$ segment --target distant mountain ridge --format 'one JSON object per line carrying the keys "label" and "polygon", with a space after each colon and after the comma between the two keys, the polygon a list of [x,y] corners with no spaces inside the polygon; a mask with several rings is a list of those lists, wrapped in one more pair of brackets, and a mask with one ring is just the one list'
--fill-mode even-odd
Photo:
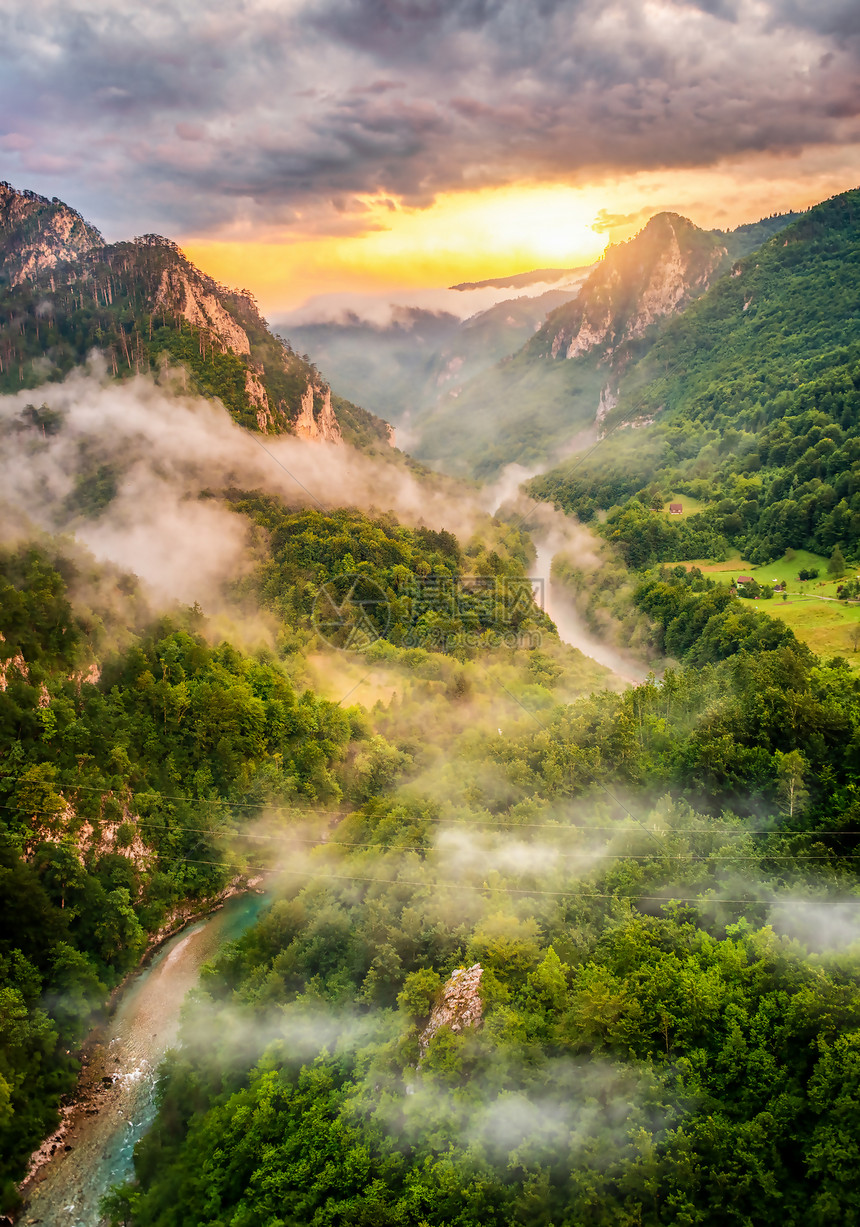
{"label": "distant mountain ridge", "polygon": [[348,312],[338,321],[274,327],[297,345],[315,354],[340,392],[349,399],[370,404],[396,426],[434,405],[441,394],[461,385],[518,350],[537,329],[549,311],[567,301],[576,291],[575,285],[535,295],[506,299],[464,320],[450,312],[414,307],[396,307],[387,326],[375,323]]}
{"label": "distant mountain ridge", "polygon": [[0,189],[0,390],[10,392],[63,376],[96,349],[104,353],[114,376],[155,370],[165,360],[185,367],[195,391],[220,398],[237,423],[264,434],[293,433],[305,438],[336,443],[345,440],[369,448],[391,443],[391,428],[375,416],[335,396],[312,362],[294,352],[271,333],[249,292],[226,289],[196,268],[172,241],[153,234],[110,245],[68,205],[3,185]]}
{"label": "distant mountain ridge", "polygon": [[591,266],[578,266],[571,268],[545,268],[527,271],[522,273],[496,277],[477,281],[462,282],[451,286],[451,290],[466,291],[485,288],[522,288],[537,284],[550,284],[571,278],[582,278]]}
{"label": "distant mountain ridge", "polygon": [[413,449],[419,458],[459,474],[488,478],[510,463],[537,468],[553,456],[594,441],[617,404],[621,379],[645,356],[669,322],[686,311],[729,271],[740,254],[785,226],[794,215],[775,216],[730,233],[703,230],[676,213],[660,213],[629,241],[610,247],[585,280],[578,293],[555,309],[516,354],[445,396],[417,423]]}

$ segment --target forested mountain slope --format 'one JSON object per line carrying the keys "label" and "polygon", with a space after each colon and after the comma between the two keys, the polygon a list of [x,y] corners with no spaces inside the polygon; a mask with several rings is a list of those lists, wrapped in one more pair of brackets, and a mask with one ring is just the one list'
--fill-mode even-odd
{"label": "forested mountain slope", "polygon": [[221,399],[235,420],[249,429],[266,433],[292,432],[303,438],[350,442],[368,448],[388,445],[388,426],[370,413],[335,396],[310,360],[296,354],[270,332],[249,292],[225,289],[196,269],[170,240],[153,235],[107,246],[67,205],[0,186],[0,391],[15,391],[58,378],[85,361],[94,348],[104,353],[113,376],[157,370],[164,361],[183,366],[190,376],[190,389]]}
{"label": "forested mountain slope", "polygon": [[[687,622],[693,644],[707,625],[708,651],[680,670],[623,695],[598,695],[535,717],[518,736],[474,735],[443,770],[355,810],[330,841],[284,882],[282,902],[211,969],[161,1086],[160,1118],[137,1152],[138,1181],[113,1199],[114,1220],[142,1227],[240,1222],[469,1225],[534,1223],[791,1225],[857,1223],[860,1216],[854,1173],[860,1093],[856,1073],[858,1037],[855,749],[860,725],[857,684],[844,666],[819,664],[777,624],[751,609],[739,623],[733,597],[669,575],[642,597],[674,633]],[[471,968],[471,1010],[433,1028],[427,1023],[464,968]]]}
{"label": "forested mountain slope", "polygon": [[[219,639],[198,608],[155,619],[135,578],[99,567],[81,551],[47,542],[2,551],[0,563],[0,1000],[0,1197],[10,1207],[28,1155],[54,1127],[59,1096],[73,1088],[77,1066],[74,1051],[113,985],[136,963],[149,938],[179,908],[201,907],[258,860],[260,844],[243,833],[274,806],[286,831],[304,822],[312,837],[340,814],[389,789],[394,775],[423,752],[402,719],[391,726],[392,740],[373,727],[362,710],[322,699],[308,687],[305,653],[375,646],[375,657],[405,696],[418,687],[417,725],[427,731],[431,710],[464,699],[463,726],[476,724],[480,689],[488,689],[488,720],[500,722],[499,694],[485,671],[501,667],[514,711],[522,692],[552,705],[551,688],[566,669],[549,654],[517,652],[506,643],[539,630],[562,650],[523,577],[522,540],[514,530],[508,551],[471,542],[468,554],[452,534],[403,528],[390,516],[373,519],[354,511],[294,511],[269,498],[235,492],[229,505],[259,526],[263,542],[255,570],[236,588],[235,600],[276,620],[279,648],[248,654]],[[576,680],[578,654],[564,648],[575,690],[595,683],[601,672],[595,665]]]}
{"label": "forested mountain slope", "polygon": [[456,472],[489,477],[506,463],[536,465],[581,439],[584,432],[598,428],[617,403],[619,385],[653,344],[668,320],[685,311],[731,264],[735,254],[787,221],[777,216],[730,234],[703,231],[678,214],[662,213],[654,216],[639,234],[627,242],[609,248],[573,298],[556,308],[516,355],[446,396],[417,423],[416,455]]}
{"label": "forested mountain slope", "polygon": [[[857,441],[860,372],[860,192],[851,191],[819,205],[732,268],[706,295],[670,324],[621,386],[617,403],[602,425],[608,436],[588,457],[570,462],[531,483],[532,491],[589,520],[597,509],[620,505],[640,490],[648,506],[662,491],[684,493],[708,503],[691,527],[721,537],[753,561],[768,561],[792,546],[828,551],[837,543],[855,552],[860,535]],[[651,558],[697,557],[713,553],[701,540],[660,544]],[[622,428],[636,421],[654,422],[632,435]],[[644,531],[637,511],[629,530],[635,535]]]}

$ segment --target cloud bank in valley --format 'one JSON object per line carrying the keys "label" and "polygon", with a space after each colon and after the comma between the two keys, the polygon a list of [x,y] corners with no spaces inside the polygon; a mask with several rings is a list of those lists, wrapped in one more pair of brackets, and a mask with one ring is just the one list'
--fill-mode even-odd
{"label": "cloud bank in valley", "polygon": [[[183,394],[144,375],[119,384],[108,379],[99,359],[87,370],[77,370],[63,381],[0,398],[0,508],[8,531],[24,536],[33,528],[72,533],[99,558],[137,573],[156,598],[205,603],[214,598],[225,578],[236,578],[252,565],[249,522],[201,492],[231,488],[265,490],[292,505],[307,505],[327,510],[341,505],[395,513],[403,522],[447,529],[463,539],[488,515],[478,496],[441,478],[421,479],[392,458],[371,458],[348,447],[306,442],[291,436],[257,438],[235,424],[220,404]],[[101,510],[92,507],[92,494],[105,480],[113,484],[114,494]],[[54,416],[45,427],[26,413],[27,406],[46,403]]]}
{"label": "cloud bank in valley", "polygon": [[367,198],[424,207],[438,193],[514,182],[577,181],[584,175],[715,165],[723,159],[848,144],[858,139],[860,28],[857,6],[845,0],[771,0],[747,6],[732,0],[609,0],[312,0],[249,0],[245,5],[158,0],[142,9],[114,0],[94,8],[79,1],[39,0],[28,6],[0,0],[4,36],[0,52],[0,147],[7,176],[43,190],[59,188],[111,232],[158,228],[180,233],[228,232],[235,225],[336,234],[362,229]]}

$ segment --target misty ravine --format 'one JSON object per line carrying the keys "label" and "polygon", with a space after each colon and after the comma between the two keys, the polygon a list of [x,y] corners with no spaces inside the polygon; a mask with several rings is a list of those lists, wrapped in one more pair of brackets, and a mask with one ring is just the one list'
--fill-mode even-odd
{"label": "misty ravine", "polygon": [[189,925],[163,945],[152,960],[122,992],[115,1011],[98,1042],[86,1045],[87,1061],[82,1070],[74,1105],[70,1108],[69,1125],[52,1156],[23,1188],[26,1199],[20,1222],[65,1223],[69,1227],[93,1227],[100,1222],[99,1203],[113,1185],[133,1176],[133,1148],[155,1116],[154,1088],[159,1065],[167,1049],[176,1043],[182,1005],[198,978],[201,965],[214,956],[225,943],[235,939],[254,923],[270,897],[262,893],[249,892],[232,898],[212,914]]}

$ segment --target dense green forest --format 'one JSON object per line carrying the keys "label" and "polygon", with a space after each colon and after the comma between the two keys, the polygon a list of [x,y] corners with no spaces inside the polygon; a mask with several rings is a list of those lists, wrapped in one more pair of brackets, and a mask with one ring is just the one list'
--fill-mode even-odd
{"label": "dense green forest", "polygon": [[380,639],[402,646],[464,654],[506,640],[515,643],[528,634],[552,625],[536,606],[524,571],[532,549],[526,534],[514,527],[498,531],[498,549],[478,537],[464,548],[449,531],[400,526],[392,515],[373,518],[351,509],[293,511],[275,499],[257,494],[230,493],[227,498],[235,510],[246,515],[266,533],[266,558],[250,581],[238,587],[278,615],[289,629],[313,626],[336,646],[361,647]]}
{"label": "dense green forest", "polygon": [[[860,394],[860,322],[857,311],[860,265],[857,226],[860,192],[848,192],[818,206],[743,260],[701,299],[667,325],[649,353],[621,384],[619,403],[605,423],[611,437],[587,455],[532,481],[530,491],[589,521],[599,509],[612,509],[607,523],[599,529],[619,544],[629,564],[637,568],[663,561],[718,556],[731,547],[754,563],[779,558],[786,548],[805,548],[828,554],[837,542],[853,556],[860,540],[860,510],[857,447]],[[649,513],[671,494],[686,495],[706,503],[701,513],[680,524],[664,523]],[[637,438],[620,429],[633,418],[655,422]]]}
{"label": "dense green forest", "polygon": [[101,646],[98,626],[76,616],[66,595],[67,565],[37,549],[4,554],[0,567],[3,689],[0,695],[0,828],[3,988],[0,1142],[4,1201],[25,1157],[54,1126],[58,1096],[73,1087],[77,1065],[64,1053],[80,1039],[110,987],[138,960],[148,937],[180,901],[211,898],[242,868],[242,859],[225,855],[224,839],[244,825],[249,801],[272,800],[297,806],[340,800],[337,772],[353,737],[349,713],[294,688],[272,660],[247,658],[227,645],[212,648],[200,634],[199,617],[192,612],[178,622],[159,622],[128,649],[105,659],[97,681],[90,668]]}
{"label": "dense green forest", "polygon": [[[355,511],[293,511],[260,496],[234,494],[236,512],[252,516],[266,536],[259,569],[236,593],[275,611],[282,629],[279,646],[249,654],[216,642],[197,608],[152,621],[133,578],[100,575],[93,563],[50,543],[7,550],[0,557],[0,788],[4,985],[0,1135],[4,1199],[9,1202],[24,1159],[55,1122],[58,1098],[74,1086],[76,1063],[65,1051],[79,1041],[109,990],[139,958],[147,940],[179,904],[211,899],[243,870],[258,847],[242,840],[242,831],[264,808],[274,806],[298,819],[316,807],[343,812],[374,795],[408,757],[372,728],[362,711],[322,699],[301,683],[302,653],[315,643],[314,598],[326,581],[351,587],[357,575],[377,593],[391,592],[399,619],[375,629],[394,657],[390,667],[406,656],[413,674],[429,673],[452,692],[469,687],[456,660],[550,624],[534,605],[520,558],[525,548],[516,532],[503,556],[476,543],[466,555],[450,533],[403,529],[391,516],[375,521]],[[427,670],[433,653],[454,654],[451,664]],[[347,607],[363,616],[358,593]],[[75,600],[78,590],[91,592],[89,603]]]}
{"label": "dense green forest", "polygon": [[[785,630],[697,578],[666,572],[643,585],[637,596],[688,664],[619,696],[604,692],[541,714],[510,737],[479,733],[428,784],[414,783],[353,810],[326,846],[294,866],[268,916],[211,967],[186,1022],[185,1041],[163,1072],[158,1123],[137,1150],[138,1182],[112,1198],[114,1219],[138,1224],[389,1223],[466,1224],[857,1223],[860,1209],[854,1178],[858,1121],[858,937],[856,748],[860,741],[860,685],[840,660],[821,664]],[[443,981],[455,967],[482,967],[483,1025],[419,1040]]]}

